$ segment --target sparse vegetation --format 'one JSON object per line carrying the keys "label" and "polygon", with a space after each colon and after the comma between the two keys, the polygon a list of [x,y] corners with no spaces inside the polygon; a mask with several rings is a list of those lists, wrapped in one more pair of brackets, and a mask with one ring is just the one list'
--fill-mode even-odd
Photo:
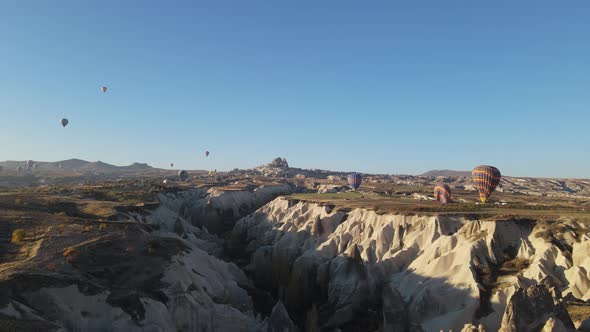
{"label": "sparse vegetation", "polygon": [[504,275],[515,274],[526,269],[530,265],[530,261],[526,259],[522,258],[514,258],[514,259],[504,262],[501,267],[499,271],[500,275]]}
{"label": "sparse vegetation", "polygon": [[106,230],[107,226],[106,223],[101,223],[99,227],[99,230],[103,231]]}
{"label": "sparse vegetation", "polygon": [[588,304],[579,304],[575,303],[577,304],[571,304],[567,306],[567,310],[571,318],[574,322],[578,321],[582,321],[586,319],[590,318],[590,305]]}
{"label": "sparse vegetation", "polygon": [[26,235],[26,233],[24,229],[17,229],[13,231],[11,239],[11,242],[17,244],[23,241]]}
{"label": "sparse vegetation", "polygon": [[89,232],[93,230],[93,226],[91,225],[87,225],[83,227],[82,233],[84,233]]}

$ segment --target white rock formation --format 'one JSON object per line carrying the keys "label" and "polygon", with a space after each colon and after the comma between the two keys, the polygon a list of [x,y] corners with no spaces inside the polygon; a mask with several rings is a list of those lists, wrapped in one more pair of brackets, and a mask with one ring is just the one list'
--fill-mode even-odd
{"label": "white rock formation", "polygon": [[[241,248],[240,254],[251,257],[249,270],[253,272],[254,280],[258,285],[283,292],[281,299],[296,319],[304,320],[313,304],[323,307],[323,321],[319,324],[325,328],[338,326],[346,323],[348,319],[362,319],[367,302],[378,296],[378,285],[384,282],[392,284],[405,303],[411,323],[417,323],[426,331],[452,330],[459,331],[467,324],[475,322],[487,331],[499,330],[509,300],[516,291],[536,284],[546,277],[554,279],[558,286],[552,293],[553,298],[559,297],[556,291],[572,292],[576,296],[587,296],[589,291],[586,265],[590,262],[584,255],[588,244],[586,237],[580,241],[564,232],[560,235],[564,244],[543,237],[543,229],[530,220],[503,220],[493,221],[471,220],[453,216],[381,215],[371,211],[356,209],[349,212],[336,211],[331,207],[312,203],[291,201],[285,198],[278,198],[253,214],[241,219],[235,226],[232,240],[234,248]],[[521,270],[507,275],[497,276],[497,270],[505,263],[510,263],[526,261]],[[569,244],[573,249],[573,264],[567,249]],[[358,251],[360,266],[354,257]],[[571,221],[564,220],[559,222],[573,225]]]}

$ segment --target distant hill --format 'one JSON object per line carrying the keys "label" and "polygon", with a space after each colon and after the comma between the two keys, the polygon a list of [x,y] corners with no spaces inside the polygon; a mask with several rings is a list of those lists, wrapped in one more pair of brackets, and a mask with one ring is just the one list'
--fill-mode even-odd
{"label": "distant hill", "polygon": [[469,171],[465,171],[445,170],[432,170],[427,172],[420,175],[418,176],[429,177],[437,177],[441,176],[446,177],[471,177],[471,172]]}
{"label": "distant hill", "polygon": [[118,166],[106,163],[101,161],[91,162],[79,159],[69,159],[67,160],[53,162],[33,161],[33,167],[29,168],[26,161],[6,161],[0,162],[3,171],[8,173],[15,172],[19,166],[23,168],[23,172],[44,175],[63,175],[74,172],[78,174],[86,173],[103,174],[130,174],[149,173],[160,169],[154,168],[144,163],[136,163],[126,166]]}

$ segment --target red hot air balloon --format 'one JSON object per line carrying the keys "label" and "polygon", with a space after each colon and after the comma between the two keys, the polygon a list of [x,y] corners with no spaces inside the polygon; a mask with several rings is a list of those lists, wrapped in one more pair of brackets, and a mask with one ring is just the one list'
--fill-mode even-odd
{"label": "red hot air balloon", "polygon": [[356,191],[360,186],[362,181],[362,178],[360,174],[356,173],[351,173],[353,174],[348,175],[348,182],[351,187]]}
{"label": "red hot air balloon", "polygon": [[479,192],[480,199],[482,203],[485,203],[489,197],[493,192],[496,188],[500,182],[501,178],[501,174],[499,170],[492,166],[482,165],[477,167],[472,170],[472,175],[473,181],[475,185]]}
{"label": "red hot air balloon", "polygon": [[451,202],[452,201],[451,196],[451,191],[450,187],[446,184],[439,184],[434,187],[434,197],[435,201],[441,203],[446,204]]}

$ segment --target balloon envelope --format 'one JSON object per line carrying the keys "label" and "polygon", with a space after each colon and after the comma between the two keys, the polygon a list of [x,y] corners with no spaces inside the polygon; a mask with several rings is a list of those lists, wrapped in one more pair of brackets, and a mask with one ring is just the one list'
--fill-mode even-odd
{"label": "balloon envelope", "polygon": [[434,198],[436,202],[443,203],[443,204],[450,203],[452,200],[450,187],[446,184],[439,184],[435,186],[434,191]]}
{"label": "balloon envelope", "polygon": [[68,125],[69,121],[68,119],[64,118],[62,118],[61,121],[62,126],[65,127]]}
{"label": "balloon envelope", "polygon": [[348,182],[351,187],[355,190],[357,190],[360,186],[361,185],[362,179],[361,175],[357,173],[353,173],[349,175],[348,176]]}
{"label": "balloon envelope", "polygon": [[101,89],[102,92],[105,93],[106,93],[106,92],[108,88],[106,86],[102,86]]}
{"label": "balloon envelope", "polygon": [[481,202],[485,203],[489,197],[493,192],[496,188],[500,182],[501,178],[501,173],[496,167],[483,165],[477,167],[472,170],[472,175],[473,181],[475,185],[478,190]]}
{"label": "balloon envelope", "polygon": [[210,153],[209,151],[205,151],[205,156],[208,157]]}
{"label": "balloon envelope", "polygon": [[182,170],[178,172],[178,176],[181,181],[184,182],[188,180],[188,172],[184,170]]}

